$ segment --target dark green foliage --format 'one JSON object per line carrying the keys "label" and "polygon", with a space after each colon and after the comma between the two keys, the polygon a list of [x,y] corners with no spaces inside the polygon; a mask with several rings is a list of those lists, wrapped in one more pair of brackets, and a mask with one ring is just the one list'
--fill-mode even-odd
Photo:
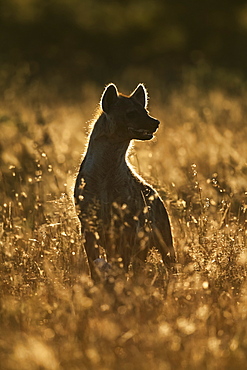
{"label": "dark green foliage", "polygon": [[114,80],[117,84],[121,75],[130,85],[133,73],[139,81],[162,77],[163,83],[180,80],[185,67],[198,65],[202,66],[205,62],[226,72],[227,81],[231,70],[246,75],[247,49],[247,8],[243,1],[196,1],[187,0],[178,3],[166,0],[110,1],[87,0],[89,1],[69,0],[51,1],[35,0],[24,2],[20,0],[0,0],[0,42],[1,88],[9,88],[10,81],[15,80],[17,87],[24,84],[26,88],[39,79],[51,88],[55,87],[68,98],[72,94],[78,93],[83,82],[92,80],[102,85]]}

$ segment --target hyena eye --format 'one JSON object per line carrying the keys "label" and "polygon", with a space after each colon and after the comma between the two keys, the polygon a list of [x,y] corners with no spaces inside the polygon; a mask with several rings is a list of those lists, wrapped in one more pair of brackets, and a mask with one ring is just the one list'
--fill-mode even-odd
{"label": "hyena eye", "polygon": [[126,117],[131,120],[131,119],[135,119],[137,117],[138,113],[137,114],[136,110],[134,110],[126,112]]}

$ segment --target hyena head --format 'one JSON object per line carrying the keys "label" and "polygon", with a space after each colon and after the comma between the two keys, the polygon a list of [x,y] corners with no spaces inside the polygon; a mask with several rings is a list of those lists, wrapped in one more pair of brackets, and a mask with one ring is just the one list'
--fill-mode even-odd
{"label": "hyena head", "polygon": [[107,118],[107,123],[110,127],[109,134],[112,138],[124,140],[129,140],[133,139],[142,140],[149,140],[153,138],[153,135],[158,128],[159,124],[158,120],[150,116],[147,110],[147,92],[143,84],[139,84],[129,97],[122,94],[120,94],[114,84],[111,84],[106,87],[101,99],[101,107]]}

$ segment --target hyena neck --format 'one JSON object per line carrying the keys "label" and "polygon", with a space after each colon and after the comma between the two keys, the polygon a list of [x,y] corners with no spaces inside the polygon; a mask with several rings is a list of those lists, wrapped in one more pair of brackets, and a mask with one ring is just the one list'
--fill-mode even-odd
{"label": "hyena neck", "polygon": [[130,144],[130,140],[121,140],[118,138],[114,138],[114,135],[111,135],[107,126],[108,122],[101,116],[97,122],[96,122],[91,134],[86,155],[84,159],[84,168],[89,169],[98,173],[102,173],[106,174],[119,172],[129,167],[127,164],[126,159],[128,148]]}

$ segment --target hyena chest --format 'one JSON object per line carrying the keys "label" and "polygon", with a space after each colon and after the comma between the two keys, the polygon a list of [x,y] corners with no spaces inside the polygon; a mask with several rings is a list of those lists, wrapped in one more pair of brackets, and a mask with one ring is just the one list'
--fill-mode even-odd
{"label": "hyena chest", "polygon": [[124,194],[116,194],[115,198],[110,195],[106,202],[104,198],[99,201],[98,215],[97,219],[98,219],[99,232],[107,232],[114,233],[114,235],[119,235],[123,233],[137,233],[144,228],[145,224],[147,221],[146,207],[141,194],[136,192],[136,196],[133,198],[131,194],[127,192]]}
{"label": "hyena chest", "polygon": [[81,198],[82,200],[80,207],[86,216],[92,213],[96,224],[101,228],[107,228],[111,227],[118,228],[124,226],[134,228],[142,228],[148,215],[148,209],[149,195],[151,195],[152,189],[131,176],[130,176],[125,179],[113,178],[109,179],[105,178],[93,183],[90,180],[86,185]]}
{"label": "hyena chest", "polygon": [[112,222],[112,217],[118,218],[123,220],[128,219],[134,219],[139,218],[145,206],[145,202],[143,196],[141,188],[134,182],[132,178],[129,179],[120,183],[116,183],[112,182],[109,184],[102,184],[101,188],[99,192],[100,216],[105,222],[111,220]]}

